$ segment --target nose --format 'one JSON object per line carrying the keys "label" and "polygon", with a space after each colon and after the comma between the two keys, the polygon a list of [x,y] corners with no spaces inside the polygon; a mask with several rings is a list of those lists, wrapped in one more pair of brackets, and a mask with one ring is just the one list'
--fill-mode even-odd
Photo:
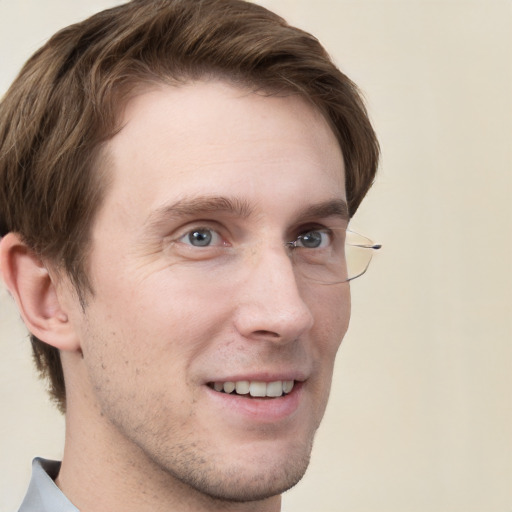
{"label": "nose", "polygon": [[248,339],[262,339],[284,343],[295,340],[313,326],[314,320],[310,309],[302,296],[307,290],[303,289],[302,294],[297,282],[291,261],[285,249],[270,249],[263,254],[259,254],[250,264],[246,279],[242,282],[238,293],[239,301],[235,321],[235,326],[240,334]]}

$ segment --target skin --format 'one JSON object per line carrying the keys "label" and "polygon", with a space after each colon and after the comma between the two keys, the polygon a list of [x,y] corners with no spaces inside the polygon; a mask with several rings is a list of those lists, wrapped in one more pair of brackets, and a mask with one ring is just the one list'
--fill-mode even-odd
{"label": "skin", "polygon": [[[65,278],[57,286],[60,314],[68,326],[70,342],[62,352],[68,399],[66,446],[58,485],[82,512],[105,510],[244,510],[275,511],[280,509],[280,493],[297,483],[308,465],[313,439],[327,404],[335,356],[349,323],[350,300],[348,283],[329,286],[311,283],[296,274],[283,243],[294,239],[301,227],[315,223],[345,227],[347,220],[341,212],[315,206],[345,200],[343,159],[339,145],[323,116],[298,96],[278,97],[261,95],[212,80],[177,87],[157,86],[131,99],[123,115],[123,128],[106,146],[112,182],[93,224],[89,266],[93,292],[84,312]],[[208,385],[211,381],[244,380],[300,380],[289,397],[254,399],[217,393]],[[215,243],[207,249],[191,246],[186,234],[197,227],[212,229]]]}

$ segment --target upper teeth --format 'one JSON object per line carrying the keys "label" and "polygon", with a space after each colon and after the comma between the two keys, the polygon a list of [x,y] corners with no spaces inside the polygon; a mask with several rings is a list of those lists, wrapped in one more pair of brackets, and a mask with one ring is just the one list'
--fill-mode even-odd
{"label": "upper teeth", "polygon": [[234,391],[238,394],[244,395],[249,394],[254,397],[279,397],[283,394],[290,393],[294,386],[294,380],[289,381],[280,381],[268,382],[256,381],[216,382],[212,385],[215,390],[220,392],[231,393]]}

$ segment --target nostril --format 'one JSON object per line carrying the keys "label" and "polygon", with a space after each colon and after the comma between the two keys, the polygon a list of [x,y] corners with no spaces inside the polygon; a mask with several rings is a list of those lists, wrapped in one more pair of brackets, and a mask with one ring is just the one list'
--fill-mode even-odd
{"label": "nostril", "polygon": [[277,333],[271,331],[265,330],[256,330],[258,331],[254,331],[253,335],[260,336],[271,337],[276,339],[280,338],[280,335]]}

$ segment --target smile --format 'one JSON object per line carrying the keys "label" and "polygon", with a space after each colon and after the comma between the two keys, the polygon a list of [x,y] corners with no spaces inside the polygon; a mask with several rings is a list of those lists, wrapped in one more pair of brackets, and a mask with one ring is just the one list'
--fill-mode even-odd
{"label": "smile", "polygon": [[289,381],[275,381],[271,382],[255,381],[217,382],[209,383],[208,386],[218,392],[228,394],[245,395],[249,395],[252,397],[265,397],[276,398],[290,393],[293,389],[295,382],[291,380]]}

